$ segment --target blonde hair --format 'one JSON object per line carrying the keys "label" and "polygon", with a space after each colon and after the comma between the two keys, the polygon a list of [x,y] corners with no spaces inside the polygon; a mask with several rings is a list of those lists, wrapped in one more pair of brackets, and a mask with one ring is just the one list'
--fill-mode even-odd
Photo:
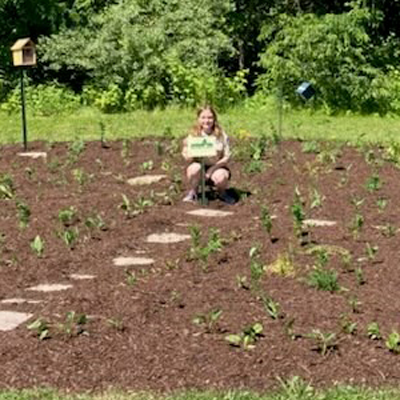
{"label": "blonde hair", "polygon": [[223,131],[221,127],[218,122],[218,119],[217,114],[213,107],[209,105],[205,105],[197,110],[197,119],[196,123],[193,127],[191,133],[192,136],[201,136],[201,126],[198,120],[200,116],[203,111],[209,111],[212,113],[214,120],[214,124],[212,128],[212,133],[218,138],[222,137],[223,133]]}

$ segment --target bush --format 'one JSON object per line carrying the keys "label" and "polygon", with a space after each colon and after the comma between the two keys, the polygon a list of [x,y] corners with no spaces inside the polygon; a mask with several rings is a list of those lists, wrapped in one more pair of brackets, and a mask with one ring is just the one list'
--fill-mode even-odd
{"label": "bush", "polygon": [[266,43],[266,49],[261,55],[260,64],[267,70],[258,79],[258,86],[262,93],[271,94],[281,88],[285,99],[294,105],[299,105],[303,102],[294,91],[304,79],[312,82],[317,90],[317,95],[312,104],[325,107],[327,111],[348,110],[360,112],[376,112],[383,114],[398,108],[397,104],[400,99],[397,80],[394,84],[391,79],[398,76],[398,71],[389,72],[377,67],[379,61],[376,50],[368,33],[368,27],[379,19],[379,14],[373,13],[367,8],[361,8],[353,4],[353,9],[343,14],[327,14],[321,17],[313,14],[305,14],[294,17],[283,15],[279,18],[277,31],[272,29],[270,25],[264,27],[261,37]]}
{"label": "bush", "polygon": [[[27,109],[32,111],[35,115],[46,116],[58,114],[66,112],[73,112],[81,106],[80,97],[72,92],[72,91],[54,84],[48,85],[26,86],[25,90],[26,100],[26,105]],[[1,109],[10,113],[19,112],[21,108],[21,103],[20,88],[18,85],[11,93],[5,102],[0,107]]]}

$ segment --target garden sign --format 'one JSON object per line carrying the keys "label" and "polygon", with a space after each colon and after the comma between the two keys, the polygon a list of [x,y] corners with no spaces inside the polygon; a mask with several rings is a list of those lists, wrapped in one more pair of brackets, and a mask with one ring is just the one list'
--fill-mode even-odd
{"label": "garden sign", "polygon": [[189,157],[194,158],[213,157],[217,155],[217,150],[216,141],[215,137],[189,137],[187,143],[187,152]]}

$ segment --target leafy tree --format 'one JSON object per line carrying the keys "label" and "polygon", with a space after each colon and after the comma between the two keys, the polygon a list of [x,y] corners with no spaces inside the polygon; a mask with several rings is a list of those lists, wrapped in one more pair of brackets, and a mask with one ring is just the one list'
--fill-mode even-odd
{"label": "leafy tree", "polygon": [[[304,80],[310,80],[318,90],[317,102],[322,103],[330,110],[347,109],[366,112],[376,111],[384,113],[390,110],[393,95],[397,95],[398,77],[391,87],[395,90],[390,95],[390,81],[376,62],[376,50],[368,33],[368,27],[379,20],[379,14],[373,13],[367,8],[354,4],[350,12],[339,14],[329,14],[319,17],[314,14],[303,14],[296,17],[279,15],[279,28],[265,25],[261,37],[267,47],[261,56],[261,65],[267,70],[260,78],[259,83],[261,90],[269,93],[281,87],[286,98],[296,105],[300,100],[295,93],[296,87]],[[393,70],[391,78],[396,77],[397,73]]]}

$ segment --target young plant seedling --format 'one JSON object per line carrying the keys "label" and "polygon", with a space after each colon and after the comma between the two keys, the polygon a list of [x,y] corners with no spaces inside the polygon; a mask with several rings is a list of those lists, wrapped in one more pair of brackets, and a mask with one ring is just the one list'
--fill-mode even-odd
{"label": "young plant seedling", "polygon": [[376,191],[380,189],[382,185],[379,175],[375,174],[372,175],[372,176],[368,178],[366,185],[367,190],[371,192],[372,192]]}
{"label": "young plant seedling", "polygon": [[396,354],[399,354],[400,352],[400,337],[399,333],[395,330],[393,330],[389,335],[387,338],[387,340],[385,342],[386,347],[392,352]]}
{"label": "young plant seedling", "polygon": [[264,307],[264,309],[269,316],[270,317],[274,320],[276,320],[281,317],[280,308],[280,304],[276,301],[273,300],[273,298],[264,293],[261,293],[259,297]]}
{"label": "young plant seedling", "polygon": [[348,301],[349,304],[353,313],[359,313],[360,311],[360,306],[363,304],[357,298],[357,297],[352,296],[354,297],[350,297],[350,299]]}
{"label": "young plant seedling", "polygon": [[83,313],[76,313],[75,311],[71,311],[66,313],[65,321],[60,323],[57,325],[59,332],[64,334],[70,337],[77,336],[85,332],[84,327],[88,320],[87,315]]}
{"label": "young plant seedling", "polygon": [[382,334],[381,336],[380,328],[377,322],[371,322],[367,327],[367,336],[372,340],[378,340],[382,339]]}
{"label": "young plant seedling", "polygon": [[318,329],[313,329],[311,333],[304,336],[313,340],[314,341],[315,349],[323,356],[327,355],[329,352],[334,351],[337,347],[338,343],[337,342],[336,334],[332,332],[325,333]]}
{"label": "young plant seedling", "polygon": [[63,226],[68,227],[74,223],[77,219],[77,210],[75,207],[71,206],[60,210],[58,214],[58,219],[62,224]]}
{"label": "young plant seedling", "polygon": [[22,228],[26,228],[28,225],[30,221],[31,212],[29,206],[25,203],[21,201],[17,200],[16,199],[16,204],[19,222],[19,226]]}
{"label": "young plant seedling", "polygon": [[364,277],[364,272],[362,267],[357,267],[355,270],[356,279],[358,284],[360,286],[365,284],[366,282],[365,275]]}
{"label": "young plant seedling", "polygon": [[237,334],[231,334],[226,336],[225,338],[229,343],[231,345],[235,347],[243,347],[244,350],[249,350],[254,348],[256,343],[262,335],[263,327],[261,323],[257,322],[245,328],[241,333]]}
{"label": "young plant seedling", "polygon": [[39,235],[36,235],[36,236],[32,242],[30,244],[31,248],[38,257],[40,257],[43,255],[44,249],[44,242]]}
{"label": "young plant seedling", "polygon": [[260,220],[261,218],[261,224],[264,230],[267,232],[271,242],[273,241],[271,234],[273,224],[272,223],[272,217],[269,210],[268,206],[262,204],[261,209],[261,215]]}
{"label": "young plant seedling", "polygon": [[256,292],[259,288],[259,283],[265,271],[264,265],[261,263],[260,258],[260,245],[256,245],[252,247],[251,248],[249,252],[250,262],[250,271],[251,285],[251,289]]}
{"label": "young plant seedling", "polygon": [[294,196],[294,200],[293,203],[291,207],[291,211],[293,219],[294,231],[297,238],[301,238],[301,237],[303,233],[303,222],[305,218],[305,215],[303,207],[303,201],[302,201],[300,193],[297,187],[296,187]]}
{"label": "young plant seedling", "polygon": [[154,168],[154,164],[152,160],[147,161],[143,162],[140,168],[143,172],[148,171],[150,171]]}
{"label": "young plant seedling", "polygon": [[314,265],[314,269],[309,273],[307,281],[309,285],[318,289],[319,290],[334,292],[339,290],[340,288],[337,277],[336,271],[315,266]]}
{"label": "young plant seedling", "polygon": [[325,196],[320,193],[316,188],[313,188],[312,192],[310,195],[310,208],[312,209],[321,207],[324,200],[325,200]]}
{"label": "young plant seedling", "polygon": [[85,148],[85,144],[83,140],[76,140],[72,142],[71,142],[68,148],[68,157],[67,164],[71,165],[77,162],[78,159],[81,154],[84,150]]}
{"label": "young plant seedling", "polygon": [[5,200],[13,198],[15,194],[15,188],[12,177],[8,174],[4,174],[0,175],[0,199],[5,199]]}
{"label": "young plant seedling", "polygon": [[135,272],[133,271],[126,270],[125,272],[126,278],[126,282],[128,286],[132,286],[136,285],[138,280]]}
{"label": "young plant seedling", "polygon": [[347,334],[352,335],[353,335],[356,333],[357,329],[357,322],[352,321],[347,314],[342,314],[340,318],[340,322],[342,331]]}
{"label": "young plant seedling", "polygon": [[384,198],[379,198],[376,202],[376,203],[378,207],[379,212],[382,213],[384,211],[388,204],[388,200]]}
{"label": "young plant seedling", "polygon": [[367,242],[365,251],[367,256],[370,261],[373,261],[375,258],[379,248],[377,245],[373,246],[369,245],[371,244]]}
{"label": "young plant seedling", "polygon": [[45,320],[41,318],[39,318],[27,325],[27,329],[35,332],[40,341],[41,340],[42,340],[50,338],[49,329],[49,323]]}
{"label": "young plant seedling", "polygon": [[75,246],[75,245],[78,240],[79,236],[79,231],[77,227],[70,229],[66,229],[63,231],[59,233],[59,236],[67,246],[68,248],[72,250]]}
{"label": "young plant seedling", "polygon": [[217,324],[222,314],[222,310],[218,309],[214,309],[216,310],[211,310],[204,314],[200,314],[196,315],[193,319],[193,323],[199,326],[203,326],[208,334],[209,333],[215,332]]}

